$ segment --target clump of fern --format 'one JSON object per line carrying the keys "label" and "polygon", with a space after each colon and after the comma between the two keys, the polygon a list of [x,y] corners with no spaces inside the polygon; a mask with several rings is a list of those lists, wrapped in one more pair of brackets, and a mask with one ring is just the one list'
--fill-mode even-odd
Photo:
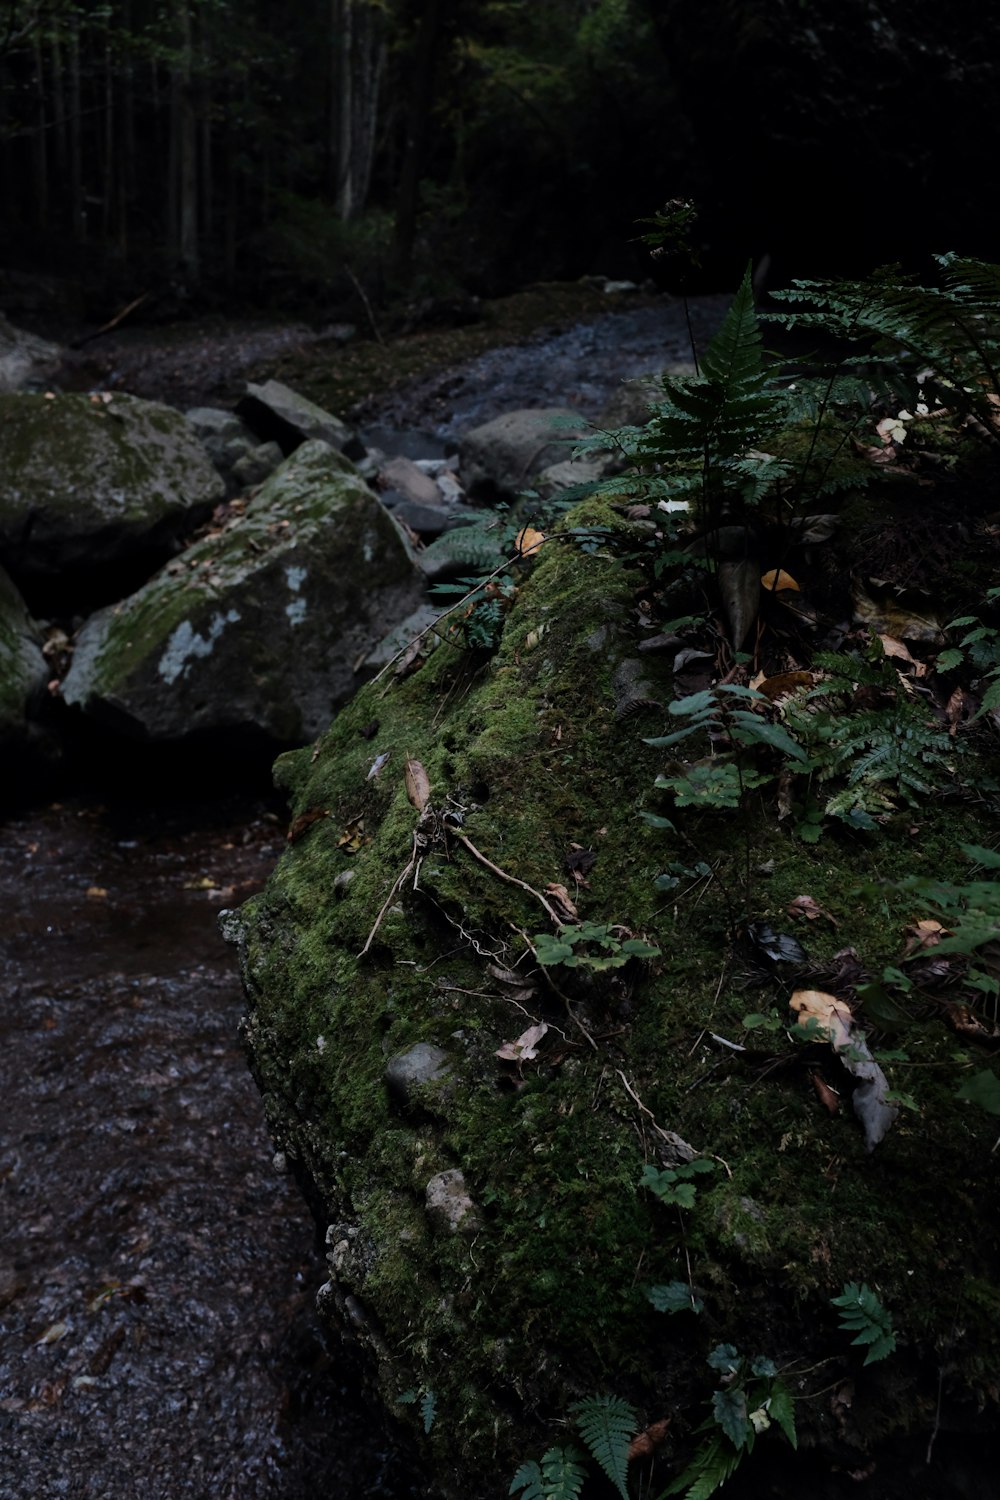
{"label": "clump of fern", "polygon": [[922,286],[895,267],[886,267],[864,281],[794,280],[791,288],[773,293],[774,300],[793,310],[769,314],[770,320],[788,329],[815,331],[825,342],[835,340],[842,348],[840,367],[850,367],[876,387],[910,401],[919,389],[934,394],[946,408],[977,414],[987,435],[997,440],[995,396],[1000,390],[1000,266],[952,253],[935,256],[940,278],[939,286]]}
{"label": "clump of fern", "polygon": [[635,471],[602,484],[603,493],[691,507],[701,522],[713,526],[725,519],[744,519],[767,506],[776,524],[786,525],[803,506],[848,486],[861,487],[872,479],[871,465],[856,454],[849,440],[862,412],[868,412],[874,395],[866,380],[848,371],[789,379],[766,357],[748,268],[723,324],[702,355],[696,375],[664,375],[662,398],[652,404],[647,426],[600,434],[594,441],[623,451]]}
{"label": "clump of fern", "polygon": [[[626,1484],[630,1441],[637,1428],[637,1416],[633,1408],[621,1398],[610,1396],[596,1396],[577,1401],[571,1408],[578,1430],[590,1453],[623,1500],[629,1500]],[[539,1462],[530,1459],[519,1467],[510,1485],[509,1496],[521,1491],[521,1500],[577,1500],[587,1476],[586,1457],[580,1449],[571,1444],[548,1449]]]}
{"label": "clump of fern", "polygon": [[844,784],[830,793],[822,807],[822,814],[868,830],[875,829],[875,817],[892,812],[900,802],[914,806],[948,784],[952,777],[958,748],[946,731],[930,718],[925,708],[908,697],[901,678],[875,635],[865,656],[855,653],[816,653],[813,664],[825,677],[802,701],[789,700],[784,709],[787,727],[808,754],[808,773],[814,787],[842,780]]}

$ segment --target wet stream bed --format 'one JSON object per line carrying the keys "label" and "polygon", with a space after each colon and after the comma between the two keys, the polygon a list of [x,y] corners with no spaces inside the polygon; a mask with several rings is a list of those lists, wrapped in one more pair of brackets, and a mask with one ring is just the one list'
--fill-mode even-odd
{"label": "wet stream bed", "polygon": [[235,963],[217,932],[218,911],[258,889],[280,849],[284,829],[261,803],[152,811],[88,802],[51,805],[16,816],[0,832],[0,1372],[0,1497],[4,1500],[135,1500],[301,1500],[319,1493],[402,1497],[411,1493],[406,1465],[365,1406],[348,1350],[326,1351],[312,1309],[324,1269],[308,1213],[292,1182],[275,1167],[260,1102],[238,1040],[243,1004]]}

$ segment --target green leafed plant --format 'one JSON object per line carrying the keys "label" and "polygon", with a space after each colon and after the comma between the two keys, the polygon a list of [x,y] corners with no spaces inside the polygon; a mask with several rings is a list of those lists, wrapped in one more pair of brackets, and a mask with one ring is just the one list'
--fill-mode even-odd
{"label": "green leafed plant", "polygon": [[798,1448],[792,1397],[771,1360],[762,1356],[748,1361],[733,1345],[717,1345],[708,1358],[709,1365],[720,1376],[720,1388],[713,1394],[710,1414],[699,1428],[707,1437],[688,1466],[666,1489],[665,1496],[684,1493],[686,1500],[707,1500],[731,1475],[745,1456],[752,1452],[758,1435],[776,1426],[793,1448]]}
{"label": "green leafed plant", "polygon": [[511,1497],[521,1491],[520,1500],[577,1500],[586,1477],[585,1456],[576,1448],[571,1445],[564,1447],[553,1447],[546,1451],[540,1462],[528,1460],[519,1467],[512,1480],[508,1493]]}
{"label": "green leafed plant", "polygon": [[696,1157],[690,1161],[677,1166],[660,1170],[650,1165],[644,1167],[638,1186],[648,1188],[665,1205],[688,1209],[693,1208],[696,1198],[696,1187],[692,1179],[715,1170],[715,1163],[706,1157]]}
{"label": "green leafed plant", "polygon": [[[624,1500],[629,1500],[626,1485],[629,1444],[638,1426],[637,1414],[627,1402],[615,1396],[593,1396],[576,1402],[571,1410],[581,1436],[590,1454]],[[521,1465],[514,1476],[508,1494],[514,1495],[521,1490],[520,1500],[577,1500],[587,1476],[585,1455],[576,1447],[569,1445],[547,1449],[540,1462],[530,1460]]]}
{"label": "green leafed plant", "polygon": [[831,1304],[840,1310],[840,1325],[842,1330],[855,1335],[851,1342],[855,1345],[868,1346],[864,1363],[866,1365],[880,1361],[892,1353],[896,1346],[891,1317],[874,1292],[864,1283],[859,1284],[851,1282],[844,1285],[841,1295],[831,1299]]}
{"label": "green leafed plant", "polygon": [[659,956],[660,949],[640,939],[619,936],[625,929],[585,921],[577,925],[561,925],[555,935],[546,933],[536,934],[532,939],[538,962],[545,968],[561,965],[568,968],[579,968],[595,973],[623,967],[633,959],[648,959]]}
{"label": "green leafed plant", "polygon": [[699,1313],[703,1310],[704,1304],[687,1283],[678,1280],[670,1283],[650,1286],[647,1290],[647,1296],[654,1309],[661,1312],[672,1314],[685,1311]]}

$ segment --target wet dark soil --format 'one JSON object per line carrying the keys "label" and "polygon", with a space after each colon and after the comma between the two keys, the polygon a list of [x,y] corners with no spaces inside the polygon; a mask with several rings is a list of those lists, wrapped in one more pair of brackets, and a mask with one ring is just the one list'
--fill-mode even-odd
{"label": "wet dark soil", "polygon": [[241,901],[262,883],[279,849],[284,831],[260,804],[145,811],[90,801],[23,812],[0,833],[0,1087],[0,1493],[4,1500],[135,1500],[304,1500],[320,1493],[403,1497],[411,1493],[408,1471],[365,1404],[348,1349],[327,1350],[311,1312],[323,1265],[303,1201],[273,1159],[260,1104],[237,1038],[242,999],[232,957],[217,933],[218,910]]}

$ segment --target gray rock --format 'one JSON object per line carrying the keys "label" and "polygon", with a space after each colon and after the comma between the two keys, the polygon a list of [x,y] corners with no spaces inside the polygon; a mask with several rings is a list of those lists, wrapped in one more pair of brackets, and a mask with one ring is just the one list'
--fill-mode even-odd
{"label": "gray rock", "polygon": [[170,551],[177,536],[206,517],[225,492],[220,478],[183,415],[171,408],[125,395],[96,398],[80,395],[0,394],[0,445],[5,459],[0,473],[0,556],[14,575],[49,576],[121,560],[137,552]]}
{"label": "gray rock", "polygon": [[366,658],[362,670],[363,675],[374,675],[399,653],[403,652],[424,630],[439,618],[445,605],[439,606],[425,602],[420,605],[376,645]]}
{"label": "gray rock", "polygon": [[28,332],[14,328],[4,316],[0,313],[0,392],[15,392],[41,388],[58,370],[62,357],[62,352],[59,346]]}
{"label": "gray rock", "polygon": [[423,506],[440,507],[442,496],[434,479],[420,469],[414,461],[403,456],[397,456],[388,461],[382,468],[380,480],[384,488],[398,491],[408,500]]}
{"label": "gray rock", "polygon": [[237,404],[237,412],[261,439],[278,443],[285,455],[290,454],[305,441],[320,440],[354,458],[364,458],[365,449],[353,430],[339,418],[277,381],[271,380],[262,385],[248,383],[246,395]]}
{"label": "gray rock", "polygon": [[401,497],[391,508],[394,519],[424,537],[436,537],[463,525],[468,525],[482,519],[482,514],[449,511],[441,507],[420,504]]}
{"label": "gray rock", "polygon": [[609,453],[606,462],[598,459],[569,459],[549,466],[540,473],[535,486],[543,497],[549,498],[575,486],[598,481],[610,471],[613,460]]}
{"label": "gray rock", "polygon": [[282,461],[282,451],[276,442],[269,442],[260,445],[247,452],[233,464],[231,473],[234,483],[241,489],[250,489],[264,482],[278,467]]}
{"label": "gray rock", "polygon": [[436,1233],[451,1235],[459,1233],[473,1238],[482,1228],[481,1218],[468,1192],[463,1173],[458,1169],[451,1169],[437,1174],[428,1182],[425,1193],[425,1208],[428,1219]]}
{"label": "gray rock", "polygon": [[41,649],[41,642],[19,593],[6,573],[0,568],[0,745],[18,741],[26,737],[29,713],[33,704],[43,693],[49,673]]}
{"label": "gray rock", "polygon": [[460,471],[469,495],[513,497],[531,485],[542,470],[569,457],[573,443],[587,431],[577,413],[565,408],[544,408],[508,412],[470,431],[462,442],[460,453]]}
{"label": "gray rock", "polygon": [[325,443],[309,442],[281,466],[240,514],[215,534],[196,543],[128,599],[88,619],[79,637],[72,667],[62,686],[65,701],[134,735],[155,740],[176,740],[191,732],[254,728],[281,742],[302,742],[318,734],[357,685],[355,666],[394,623],[408,615],[422,595],[421,577],[407,556],[396,528],[348,461]]}
{"label": "gray rock", "polygon": [[387,1085],[391,1093],[406,1105],[414,1102],[415,1094],[422,1086],[444,1080],[451,1074],[450,1058],[447,1052],[431,1043],[417,1043],[406,1051],[391,1058],[386,1067],[385,1076]]}
{"label": "gray rock", "polygon": [[254,435],[234,412],[224,409],[209,407],[199,407],[188,410],[185,414],[185,418],[201,440],[218,439],[224,443],[236,439],[241,439],[252,447],[256,441]]}

